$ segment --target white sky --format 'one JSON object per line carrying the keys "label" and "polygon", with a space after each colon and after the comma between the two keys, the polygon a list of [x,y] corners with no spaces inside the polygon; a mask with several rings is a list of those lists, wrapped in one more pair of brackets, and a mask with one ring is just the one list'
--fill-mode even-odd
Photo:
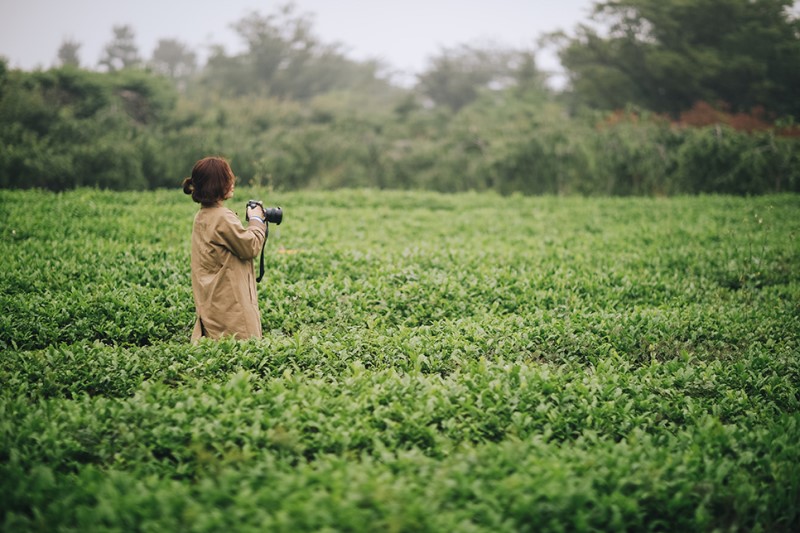
{"label": "white sky", "polygon": [[[348,56],[358,60],[374,58],[383,60],[396,70],[410,75],[424,70],[428,59],[443,48],[462,44],[491,41],[501,45],[533,49],[541,33],[559,30],[572,31],[578,22],[587,22],[593,0],[294,0],[299,12],[313,14],[315,34],[325,43],[340,42]],[[0,55],[8,59],[11,67],[24,69],[49,68],[55,64],[58,49],[66,38],[80,43],[79,56],[83,66],[95,68],[104,46],[112,39],[112,26],[126,24],[133,28],[141,56],[148,59],[160,38],[175,38],[193,47],[203,63],[210,44],[223,44],[228,54],[241,50],[241,42],[229,26],[253,11],[268,16],[287,1],[280,0],[0,0]],[[560,67],[553,53],[542,53],[537,58],[540,69],[558,71]]]}

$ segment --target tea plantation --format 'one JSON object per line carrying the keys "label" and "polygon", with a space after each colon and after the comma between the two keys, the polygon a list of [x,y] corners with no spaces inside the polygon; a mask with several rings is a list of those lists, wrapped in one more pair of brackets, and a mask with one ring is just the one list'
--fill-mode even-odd
{"label": "tea plantation", "polygon": [[59,194],[36,191],[0,191],[0,528],[5,531],[410,531],[798,531],[800,517],[800,197],[571,198],[363,191],[273,193],[240,189],[229,205],[241,215],[250,196],[284,208],[284,224],[272,227],[259,294],[265,337],[259,341],[188,342],[194,318],[189,266],[191,224],[197,207],[180,191],[117,193],[83,189]]}

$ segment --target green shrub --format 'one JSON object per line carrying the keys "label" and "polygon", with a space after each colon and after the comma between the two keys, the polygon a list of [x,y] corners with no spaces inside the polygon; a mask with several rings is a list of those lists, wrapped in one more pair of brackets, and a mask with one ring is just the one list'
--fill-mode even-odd
{"label": "green shrub", "polygon": [[97,73],[67,68],[38,72],[5,71],[0,96],[0,143],[0,187],[63,189],[84,186],[133,190],[178,186],[197,160],[211,153],[228,157],[242,185],[260,184],[282,190],[355,188],[420,189],[449,192],[494,190],[502,194],[617,195],[669,195],[714,193],[752,195],[799,190],[797,139],[777,137],[773,131],[746,133],[723,126],[683,129],[643,112],[570,117],[563,106],[541,91],[487,90],[457,112],[419,105],[410,92],[325,92],[304,103],[257,96],[222,98],[200,90],[179,97],[166,80],[143,71],[128,69],[112,73]]}
{"label": "green shrub", "polygon": [[678,149],[677,158],[676,180],[681,184],[681,189],[691,193],[761,194],[766,191],[795,191],[798,178],[796,149],[794,140],[777,138],[771,133],[757,133],[749,134],[736,131],[726,126],[714,126],[699,129],[687,130],[685,140]]}

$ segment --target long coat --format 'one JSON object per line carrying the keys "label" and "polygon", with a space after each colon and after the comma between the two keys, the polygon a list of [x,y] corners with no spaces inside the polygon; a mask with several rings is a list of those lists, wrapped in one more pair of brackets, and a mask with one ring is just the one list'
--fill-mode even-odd
{"label": "long coat", "polygon": [[266,225],[252,219],[245,229],[235,212],[221,206],[204,207],[200,209],[195,218],[192,232],[191,273],[193,294],[196,308],[196,320],[192,337],[193,342],[204,336],[216,339],[222,336],[233,336],[240,339],[262,336],[260,315],[258,307],[253,260],[260,251],[267,236]]}

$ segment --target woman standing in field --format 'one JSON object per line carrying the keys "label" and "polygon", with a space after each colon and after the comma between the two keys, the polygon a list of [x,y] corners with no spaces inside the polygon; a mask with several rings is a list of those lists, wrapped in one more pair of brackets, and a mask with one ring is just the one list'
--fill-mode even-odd
{"label": "woman standing in field", "polygon": [[191,258],[191,272],[193,295],[196,308],[196,320],[191,341],[196,341],[202,337],[217,339],[223,336],[232,336],[238,339],[262,337],[260,314],[258,308],[253,259],[260,251],[268,234],[268,225],[260,208],[247,209],[249,225],[245,228],[234,212],[223,206],[224,201],[233,197],[235,177],[227,161],[219,157],[207,157],[194,164],[191,177],[184,178],[183,191],[202,205],[194,220],[192,235]]}

